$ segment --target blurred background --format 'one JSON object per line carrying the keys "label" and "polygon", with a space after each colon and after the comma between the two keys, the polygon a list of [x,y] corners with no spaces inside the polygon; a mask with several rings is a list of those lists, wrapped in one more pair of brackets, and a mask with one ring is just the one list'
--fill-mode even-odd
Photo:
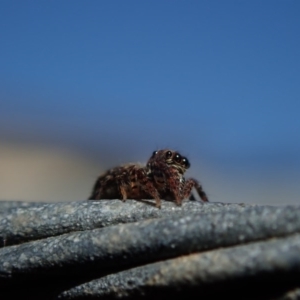
{"label": "blurred background", "polygon": [[60,201],[82,200],[87,198],[97,176],[106,169],[127,162],[146,162],[154,150],[167,147],[177,150],[189,158],[192,166],[186,175],[200,180],[211,201],[216,202],[239,202],[269,204],[294,204],[300,202],[300,141],[299,137],[300,121],[300,1],[123,1],[1,1],[0,14],[0,200]]}

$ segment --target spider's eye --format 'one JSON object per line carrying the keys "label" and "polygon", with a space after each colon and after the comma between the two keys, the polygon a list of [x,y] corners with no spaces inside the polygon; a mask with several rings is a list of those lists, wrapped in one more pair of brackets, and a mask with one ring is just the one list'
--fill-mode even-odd
{"label": "spider's eye", "polygon": [[157,156],[158,151],[154,151],[152,154],[152,156],[153,158],[156,154]]}
{"label": "spider's eye", "polygon": [[181,163],[181,156],[178,154],[176,154],[175,157],[175,161],[179,163],[180,161]]}
{"label": "spider's eye", "polygon": [[182,160],[183,165],[187,168],[191,167],[190,166],[190,164],[188,160],[189,159],[184,158]]}
{"label": "spider's eye", "polygon": [[171,157],[172,156],[172,152],[171,151],[167,151],[166,153],[166,157],[167,159]]}

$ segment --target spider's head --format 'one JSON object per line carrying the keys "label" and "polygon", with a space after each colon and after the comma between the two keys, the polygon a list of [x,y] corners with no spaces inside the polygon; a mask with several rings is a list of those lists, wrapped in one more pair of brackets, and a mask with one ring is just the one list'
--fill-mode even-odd
{"label": "spider's head", "polygon": [[163,164],[163,165],[167,164],[169,167],[173,167],[183,174],[190,166],[190,164],[187,158],[180,155],[178,152],[167,149],[163,149],[165,150],[161,150],[155,151],[153,152],[151,157],[149,160],[147,165],[151,167],[154,164],[159,167],[159,165]]}

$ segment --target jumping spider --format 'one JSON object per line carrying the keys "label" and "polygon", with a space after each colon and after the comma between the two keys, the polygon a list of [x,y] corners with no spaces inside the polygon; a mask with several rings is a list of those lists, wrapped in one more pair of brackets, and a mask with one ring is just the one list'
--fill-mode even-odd
{"label": "jumping spider", "polygon": [[182,156],[178,152],[167,149],[154,151],[152,155],[145,166],[138,164],[126,164],[109,170],[104,174],[99,176],[95,183],[89,200],[108,199],[114,199],[118,198],[124,201],[128,198],[135,199],[156,199],[156,207],[161,208],[161,198],[171,200],[175,200],[176,204],[180,206],[182,204],[182,200],[188,198],[193,199],[191,193],[193,186],[203,201],[208,202],[207,196],[199,182],[192,178],[185,180],[183,175],[190,166],[188,159]]}

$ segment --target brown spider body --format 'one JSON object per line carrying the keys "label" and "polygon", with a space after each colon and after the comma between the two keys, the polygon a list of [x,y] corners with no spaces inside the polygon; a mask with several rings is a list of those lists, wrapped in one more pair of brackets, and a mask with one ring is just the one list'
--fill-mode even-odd
{"label": "brown spider body", "polygon": [[125,201],[127,198],[136,199],[143,199],[160,198],[156,190],[151,181],[149,182],[146,168],[138,164],[126,164],[121,166],[113,168],[109,170],[104,174],[99,176],[95,184],[91,195],[88,199],[121,199]]}
{"label": "brown spider body", "polygon": [[190,166],[189,161],[177,152],[166,149],[153,152],[146,166],[135,164],[129,164],[117,167],[109,170],[98,178],[95,184],[91,195],[88,199],[114,199],[118,198],[124,201],[128,198],[135,199],[156,199],[156,207],[161,207],[161,198],[169,200],[175,200],[177,205],[181,205],[183,199],[190,198],[192,189],[194,187],[203,201],[209,201],[199,182],[191,178],[186,180],[183,175]]}

